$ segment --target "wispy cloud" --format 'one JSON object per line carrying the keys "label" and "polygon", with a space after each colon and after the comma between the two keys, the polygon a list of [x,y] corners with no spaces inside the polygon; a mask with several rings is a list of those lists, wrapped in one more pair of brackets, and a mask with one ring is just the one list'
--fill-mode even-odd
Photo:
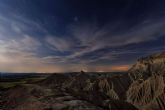
{"label": "wispy cloud", "polygon": [[[165,21],[163,20],[158,21],[155,20],[146,22],[144,21],[137,25],[132,26],[132,28],[126,29],[128,31],[121,32],[119,31],[116,33],[111,32],[111,30],[108,30],[107,26],[99,27],[94,23],[85,23],[76,25],[72,25],[70,28],[70,35],[75,39],[73,40],[71,39],[67,40],[60,37],[57,37],[47,38],[48,43],[53,45],[56,49],[56,51],[71,51],[71,54],[66,56],[62,56],[60,59],[58,56],[58,62],[61,58],[61,61],[66,63],[67,62],[77,61],[81,63],[87,63],[98,61],[103,59],[106,60],[112,60],[117,58],[117,55],[134,53],[135,54],[140,52],[137,51],[124,49],[124,50],[115,51],[115,48],[118,48],[129,45],[136,45],[142,43],[147,42],[158,39],[158,38],[163,36],[164,34],[165,36],[164,28],[165,30]],[[104,49],[110,49],[105,52],[106,51],[101,52],[98,52]],[[91,56],[95,56],[95,60],[89,57]],[[91,55],[88,57],[83,57],[87,55],[89,54]],[[110,28],[110,23],[109,26]],[[52,60],[54,59],[53,57]]]}
{"label": "wispy cloud", "polygon": [[50,46],[50,48],[56,51],[64,52],[65,51],[71,51],[74,45],[74,42],[72,40],[65,38],[58,37],[54,36],[55,37],[48,36],[47,38],[46,36],[46,41]]}
{"label": "wispy cloud", "polygon": [[[1,61],[13,63],[18,62],[21,60],[21,63],[23,60],[21,59],[28,59],[34,57],[36,49],[42,44],[33,38],[28,36],[26,36],[20,39],[12,39],[4,40],[0,40],[0,51]],[[18,60],[19,58],[20,60]]]}

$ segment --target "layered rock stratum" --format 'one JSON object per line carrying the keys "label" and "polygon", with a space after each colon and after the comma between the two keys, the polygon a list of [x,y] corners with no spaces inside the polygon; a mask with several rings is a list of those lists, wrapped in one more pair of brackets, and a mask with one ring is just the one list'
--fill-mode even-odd
{"label": "layered rock stratum", "polygon": [[165,110],[165,52],[161,52],[163,53],[154,54],[150,56],[139,59],[136,64],[132,66],[132,67],[129,71],[129,75],[132,81],[132,82],[127,92],[127,101],[131,103],[135,106],[141,110]]}

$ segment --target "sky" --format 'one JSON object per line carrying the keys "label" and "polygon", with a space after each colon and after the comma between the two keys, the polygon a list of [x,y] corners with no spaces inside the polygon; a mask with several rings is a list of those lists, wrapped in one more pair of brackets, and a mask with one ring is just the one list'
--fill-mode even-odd
{"label": "sky", "polygon": [[165,51],[165,0],[0,0],[0,71],[3,72],[68,72],[85,70],[83,71],[96,71],[100,72],[115,71],[126,71],[135,63],[138,58],[158,52]]}

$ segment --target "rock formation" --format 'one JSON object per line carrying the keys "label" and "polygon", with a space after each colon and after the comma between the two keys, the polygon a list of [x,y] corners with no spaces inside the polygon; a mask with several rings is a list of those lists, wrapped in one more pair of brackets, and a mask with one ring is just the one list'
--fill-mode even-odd
{"label": "rock formation", "polygon": [[[46,79],[35,84],[27,84],[17,87],[11,89],[5,92],[2,96],[3,102],[2,107],[3,105],[3,110],[53,110],[95,110],[165,110],[165,52],[161,52],[163,53],[156,54],[146,57],[140,59],[134,64],[130,70],[126,73],[115,75],[110,76],[106,75],[103,77],[97,74],[93,75],[83,72],[71,74],[56,74],[52,75]],[[110,74],[109,72],[105,74]]]}

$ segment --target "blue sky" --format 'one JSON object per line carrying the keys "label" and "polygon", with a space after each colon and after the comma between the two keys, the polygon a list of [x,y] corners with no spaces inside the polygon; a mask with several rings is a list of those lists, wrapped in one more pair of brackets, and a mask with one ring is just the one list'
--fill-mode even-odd
{"label": "blue sky", "polygon": [[82,70],[89,71],[125,71],[140,57],[148,55],[157,52],[165,51],[165,0],[0,0],[0,71],[7,72],[55,72],[78,71]]}

